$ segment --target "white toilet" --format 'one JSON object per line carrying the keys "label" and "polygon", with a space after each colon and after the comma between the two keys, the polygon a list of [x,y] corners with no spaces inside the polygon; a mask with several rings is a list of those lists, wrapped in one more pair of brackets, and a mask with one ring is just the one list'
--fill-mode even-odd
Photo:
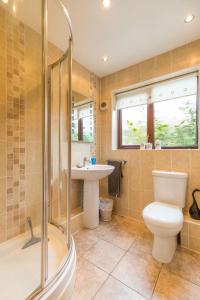
{"label": "white toilet", "polygon": [[158,171],[152,171],[154,188],[154,202],[145,207],[143,211],[143,215],[144,221],[149,230],[154,234],[154,240],[152,252],[153,257],[157,260],[164,263],[169,263],[172,259],[176,249],[177,243],[177,234],[181,231],[183,224],[183,216],[182,209],[185,205],[186,192],[187,186],[187,180],[188,176],[187,173],[176,172]]}

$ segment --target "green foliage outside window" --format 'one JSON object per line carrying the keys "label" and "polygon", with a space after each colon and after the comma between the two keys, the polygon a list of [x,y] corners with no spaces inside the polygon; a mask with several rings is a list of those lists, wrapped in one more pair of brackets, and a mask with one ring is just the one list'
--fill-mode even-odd
{"label": "green foliage outside window", "polygon": [[142,125],[139,126],[132,121],[128,120],[127,121],[127,127],[128,129],[123,131],[123,144],[126,145],[140,145],[142,142],[146,142],[147,140],[146,126]]}
{"label": "green foliage outside window", "polygon": [[[171,147],[192,146],[196,144],[196,110],[195,103],[190,103],[192,102],[188,101],[179,106],[179,110],[183,113],[184,117],[179,123],[175,124],[168,122],[168,123],[164,120],[160,120],[159,118],[155,118],[154,123],[154,140],[160,140],[163,147]],[[123,145],[139,145],[142,143],[146,143],[148,139],[147,136],[147,130],[145,125],[141,123],[141,124],[136,123],[132,120],[126,120],[126,128],[124,128],[122,133],[123,135]]]}
{"label": "green foliage outside window", "polygon": [[162,142],[162,146],[178,147],[179,146],[192,146],[196,144],[196,109],[192,106],[190,102],[185,103],[187,104],[180,107],[180,111],[182,111],[184,115],[184,119],[178,124],[174,125],[174,126],[167,123],[158,119],[155,119],[154,130],[155,136],[155,140],[159,140]]}

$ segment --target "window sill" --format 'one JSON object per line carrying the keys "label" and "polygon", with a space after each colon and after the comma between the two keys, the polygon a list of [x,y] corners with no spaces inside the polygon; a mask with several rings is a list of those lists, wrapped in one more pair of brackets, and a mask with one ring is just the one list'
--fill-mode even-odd
{"label": "window sill", "polygon": [[[197,149],[197,150],[199,149],[198,146],[187,146],[183,147],[162,147],[161,150],[185,150],[189,149],[187,150]],[[119,146],[117,150],[128,150],[128,149],[132,150],[130,149],[135,150],[133,149],[137,150],[140,150],[140,146],[136,145],[135,146],[129,145],[125,146]],[[154,148],[152,149],[146,149],[140,151],[149,150],[157,150]]]}

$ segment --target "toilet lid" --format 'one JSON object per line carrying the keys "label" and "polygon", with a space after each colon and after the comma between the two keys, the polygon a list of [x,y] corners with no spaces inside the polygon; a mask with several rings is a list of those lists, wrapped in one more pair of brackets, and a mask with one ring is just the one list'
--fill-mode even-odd
{"label": "toilet lid", "polygon": [[144,208],[143,212],[143,216],[145,220],[151,222],[151,223],[161,227],[172,227],[180,225],[183,223],[183,215],[182,211],[179,207],[159,202],[153,202]]}

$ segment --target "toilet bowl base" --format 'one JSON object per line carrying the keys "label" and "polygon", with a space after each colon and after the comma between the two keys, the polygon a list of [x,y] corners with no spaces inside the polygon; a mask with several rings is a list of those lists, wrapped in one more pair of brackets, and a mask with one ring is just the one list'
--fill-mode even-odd
{"label": "toilet bowl base", "polygon": [[154,235],[154,239],[152,252],[152,256],[158,261],[164,263],[169,263],[173,258],[177,245],[177,236],[167,237],[162,237]]}

